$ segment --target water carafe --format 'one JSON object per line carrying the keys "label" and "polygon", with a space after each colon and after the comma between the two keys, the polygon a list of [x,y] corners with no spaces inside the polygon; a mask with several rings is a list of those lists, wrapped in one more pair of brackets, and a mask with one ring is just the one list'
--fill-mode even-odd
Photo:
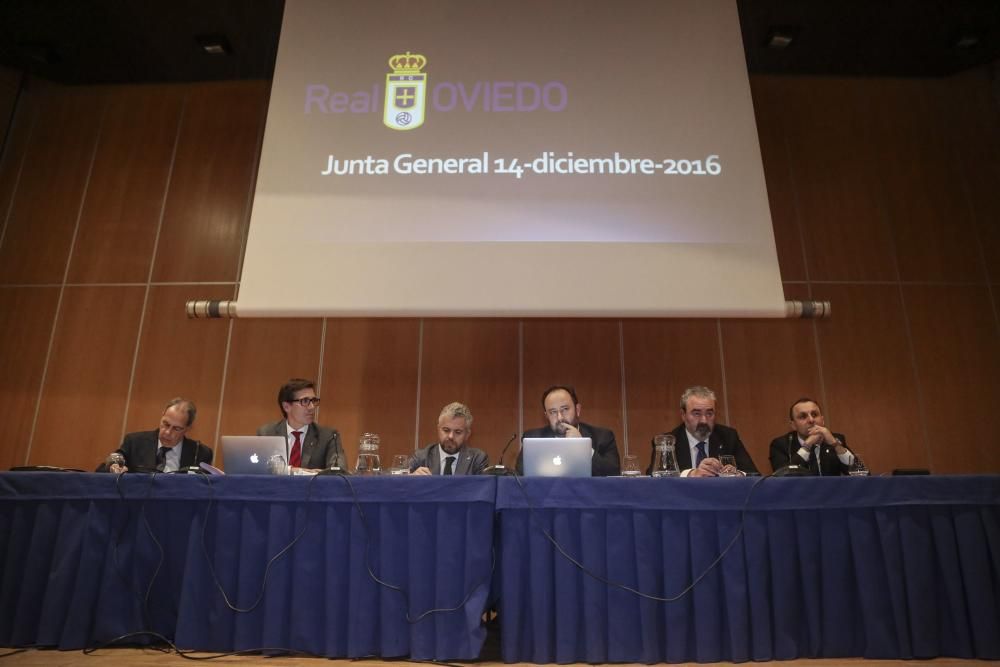
{"label": "water carafe", "polygon": [[379,452],[380,437],[377,434],[365,432],[360,438],[357,464],[355,470],[355,474],[360,475],[379,475],[381,471]]}
{"label": "water carafe", "polygon": [[659,434],[654,439],[654,458],[650,476],[657,477],[676,477],[680,476],[675,449],[675,437],[671,434]]}

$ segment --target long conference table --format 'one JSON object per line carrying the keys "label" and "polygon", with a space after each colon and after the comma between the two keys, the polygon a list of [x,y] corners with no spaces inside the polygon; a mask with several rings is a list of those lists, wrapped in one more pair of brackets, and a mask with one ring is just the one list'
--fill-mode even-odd
{"label": "long conference table", "polygon": [[[487,639],[481,617],[488,609],[498,608],[502,657],[505,662],[716,662],[824,657],[1000,659],[1000,476],[962,476],[842,478],[626,479],[525,479],[478,477],[226,477],[0,472],[0,645],[81,649],[131,633],[154,632],[182,648],[218,652],[257,649],[344,658],[408,656],[419,660],[474,660]],[[129,643],[156,643],[157,635],[138,634]]]}

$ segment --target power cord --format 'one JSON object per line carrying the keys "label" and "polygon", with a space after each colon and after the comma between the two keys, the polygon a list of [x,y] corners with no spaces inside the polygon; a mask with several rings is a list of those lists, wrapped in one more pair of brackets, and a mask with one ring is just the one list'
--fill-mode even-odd
{"label": "power cord", "polygon": [[749,490],[741,508],[740,525],[727,545],[717,557],[696,577],[684,588],[677,595],[666,597],[657,596],[645,593],[629,585],[613,581],[591,570],[567,552],[554,538],[548,530],[542,527],[534,513],[536,508],[533,506],[519,475],[514,473],[513,477],[524,495],[531,520],[558,552],[562,556],[588,576],[609,586],[624,590],[645,599],[661,602],[674,602],[683,598],[714,569],[715,569],[736,543],[744,531],[747,510],[751,497],[758,486],[772,475],[762,476],[754,482]]}
{"label": "power cord", "polygon": [[[142,624],[147,627],[151,625],[149,611],[149,599],[153,585],[162,567],[165,557],[162,545],[156,537],[145,513],[145,505],[151,496],[155,477],[159,473],[155,472],[150,474],[145,496],[141,501],[139,509],[139,514],[148,535],[158,549],[159,559],[144,594],[134,589],[131,582],[122,570],[118,555],[118,551],[126,527],[130,522],[127,517],[131,514],[126,504],[126,520],[120,524],[117,536],[113,545],[113,559],[116,570],[131,593],[142,602]],[[118,473],[115,479],[115,485],[116,491],[124,504],[127,499],[121,486],[122,476],[126,473]]]}
{"label": "power cord", "polygon": [[409,612],[410,601],[408,592],[402,587],[382,580],[375,572],[371,564],[370,551],[372,539],[367,520],[356,492],[349,478],[343,475],[339,475],[346,483],[352,495],[353,504],[360,517],[365,533],[365,560],[366,568],[370,578],[380,585],[403,595],[407,610],[405,618],[409,624],[416,624],[431,614],[452,612],[462,610],[478,589],[489,584],[492,579],[495,570],[496,556],[495,549],[491,550],[491,566],[489,574],[480,582],[474,585],[458,605],[452,607],[428,609],[412,618]]}
{"label": "power cord", "polygon": [[[263,600],[272,566],[294,546],[304,535],[308,526],[308,522],[304,522],[301,528],[292,540],[284,547],[271,557],[266,565],[259,592],[252,605],[244,608],[235,605],[230,599],[217,575],[216,570],[208,553],[206,545],[206,535],[209,515],[211,508],[215,501],[213,485],[209,475],[204,475],[203,477],[208,485],[209,491],[209,500],[205,510],[205,517],[202,522],[201,539],[201,548],[210,572],[213,582],[220,593],[226,605],[230,610],[240,613],[249,613],[258,607]],[[307,509],[312,496],[312,486],[317,476],[313,476],[308,482],[305,501]]]}
{"label": "power cord", "polygon": [[303,651],[281,647],[264,647],[200,656],[190,655],[194,653],[203,653],[203,651],[191,650],[181,650],[168,638],[158,633],[151,631],[139,631],[118,636],[97,646],[88,647],[82,650],[85,655],[89,655],[99,650],[113,646],[134,637],[147,636],[153,637],[170,648],[168,649],[158,648],[154,645],[143,645],[142,648],[152,648],[168,653],[175,653],[184,659],[200,661],[232,656],[251,655],[262,653],[280,653],[284,655],[322,658],[327,657]]}
{"label": "power cord", "polygon": [[[432,614],[453,612],[463,609],[476,591],[489,584],[495,571],[496,557],[495,549],[491,551],[491,565],[489,574],[472,588],[457,606],[429,609],[413,617],[409,612],[410,599],[408,591],[401,586],[384,581],[376,573],[371,561],[371,531],[358,495],[349,478],[344,475],[339,475],[347,485],[352,497],[352,505],[359,516],[365,533],[365,565],[369,577],[378,584],[396,592],[403,596],[407,609],[405,617],[408,623],[415,624]],[[268,560],[257,597],[249,607],[240,607],[232,602],[220,580],[208,552],[206,538],[209,514],[215,501],[214,488],[209,475],[201,475],[209,489],[209,499],[204,511],[201,532],[201,547],[213,581],[228,608],[238,613],[249,613],[258,607],[263,600],[272,566],[293,547],[304,535],[309,525],[305,522],[294,538]],[[160,641],[160,645],[148,645],[143,647],[164,652],[173,652],[182,657],[193,660],[207,660],[236,655],[247,655],[271,652],[312,657],[327,657],[310,653],[282,647],[248,649],[205,656],[187,655],[201,651],[182,651],[164,635],[150,630],[142,630],[125,634],[83,650],[87,654],[138,637],[152,637]],[[163,565],[165,553],[161,543],[156,537],[145,513],[145,504],[151,496],[155,477],[158,473],[152,473],[139,509],[140,516],[150,538],[157,547],[159,558],[144,595],[132,588],[131,583],[122,571],[118,556],[118,550],[127,520],[120,526],[113,548],[113,553],[116,569],[134,595],[141,598],[143,605],[143,624],[149,627],[149,600],[153,585]],[[305,501],[308,505],[312,498],[313,485],[318,474],[308,481]],[[116,489],[123,503],[127,499],[121,487],[121,472],[116,478]],[[451,662],[404,660],[408,662],[452,666]]]}

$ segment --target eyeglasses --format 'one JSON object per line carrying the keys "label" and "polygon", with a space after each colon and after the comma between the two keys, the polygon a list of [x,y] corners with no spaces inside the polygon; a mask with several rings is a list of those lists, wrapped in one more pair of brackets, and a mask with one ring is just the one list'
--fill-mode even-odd
{"label": "eyeglasses", "polygon": [[304,398],[294,399],[289,403],[296,403],[303,407],[316,406],[320,404],[320,397],[302,397]]}
{"label": "eyeglasses", "polygon": [[547,414],[552,417],[556,417],[564,415],[571,414],[574,409],[570,406],[561,406],[563,407],[546,410]]}
{"label": "eyeglasses", "polygon": [[161,420],[161,428],[168,430],[173,433],[180,433],[184,432],[187,428],[186,426],[182,426],[174,425],[165,420]]}

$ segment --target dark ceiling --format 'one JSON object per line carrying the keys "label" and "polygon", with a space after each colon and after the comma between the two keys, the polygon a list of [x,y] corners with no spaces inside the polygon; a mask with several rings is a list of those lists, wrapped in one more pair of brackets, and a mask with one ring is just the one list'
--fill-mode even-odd
{"label": "dark ceiling", "polygon": [[[0,63],[41,77],[69,84],[159,82],[240,79],[268,79],[272,76],[284,0],[1,0],[0,5]],[[1000,59],[1000,0],[738,0],[749,71],[763,73],[877,76],[942,76]],[[202,52],[196,37],[223,35],[231,48],[230,55],[214,56]],[[767,44],[774,31],[794,37],[785,49],[771,48]]]}

